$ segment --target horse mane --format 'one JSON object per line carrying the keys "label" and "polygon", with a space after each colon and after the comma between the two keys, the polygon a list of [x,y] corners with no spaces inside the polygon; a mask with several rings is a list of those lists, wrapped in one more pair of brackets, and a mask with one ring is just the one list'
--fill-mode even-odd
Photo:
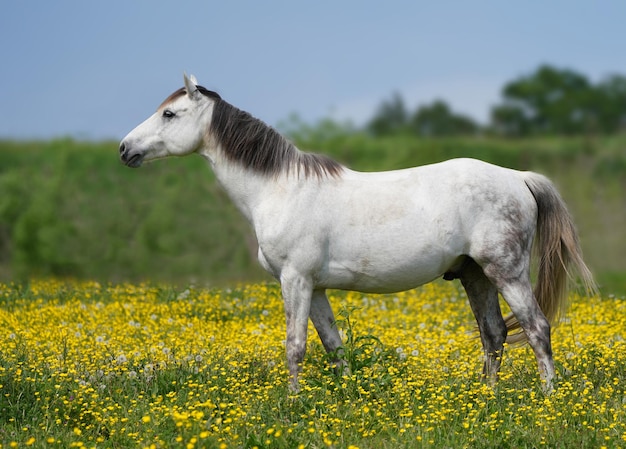
{"label": "horse mane", "polygon": [[337,162],[325,156],[301,151],[274,129],[258,119],[223,100],[218,94],[198,86],[200,92],[214,100],[214,106],[210,129],[211,134],[215,136],[225,155],[228,159],[240,164],[245,168],[263,175],[275,177],[283,173],[287,174],[295,170],[298,176],[302,173],[306,178],[314,176],[320,178],[325,176],[336,177],[342,172],[343,166]]}

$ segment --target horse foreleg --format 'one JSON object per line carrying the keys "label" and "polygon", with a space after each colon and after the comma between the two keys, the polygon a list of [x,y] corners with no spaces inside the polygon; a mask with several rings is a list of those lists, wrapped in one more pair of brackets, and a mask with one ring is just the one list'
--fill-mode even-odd
{"label": "horse foreleg", "polygon": [[342,341],[337,327],[335,318],[327,297],[325,290],[315,290],[312,295],[312,299],[310,313],[310,317],[316,329],[320,339],[326,351],[333,357],[333,361],[336,365],[339,373],[343,373],[347,365],[343,358]]}
{"label": "horse foreleg", "polygon": [[503,318],[498,300],[498,291],[485,275],[481,267],[474,261],[470,259],[465,265],[459,275],[460,280],[466,291],[470,304],[478,325],[485,356],[483,368],[483,378],[493,385],[497,380],[503,354],[503,347],[507,334],[507,329]]}
{"label": "horse foreleg", "polygon": [[308,321],[311,304],[312,289],[310,281],[304,277],[296,274],[281,275],[281,285],[285,311],[287,328],[286,333],[286,352],[288,368],[290,376],[290,390],[297,393],[299,389],[298,377],[305,354],[306,350],[307,330]]}

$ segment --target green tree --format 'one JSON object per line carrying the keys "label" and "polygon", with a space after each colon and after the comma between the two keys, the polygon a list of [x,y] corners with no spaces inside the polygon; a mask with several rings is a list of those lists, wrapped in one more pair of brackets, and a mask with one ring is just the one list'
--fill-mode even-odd
{"label": "green tree", "polygon": [[514,137],[524,136],[530,134],[531,128],[531,122],[524,112],[524,109],[512,104],[504,104],[493,107],[491,113],[491,127],[494,133]]}
{"label": "green tree", "polygon": [[435,100],[433,103],[419,107],[414,114],[411,120],[411,127],[417,135],[431,137],[444,136],[467,135],[474,134],[478,131],[479,127],[473,120],[468,117],[454,113],[448,105],[448,104],[441,100]]}
{"label": "green tree", "polygon": [[402,97],[398,92],[394,92],[391,98],[382,102],[378,108],[374,116],[367,125],[367,130],[376,136],[393,134],[406,129],[409,119],[409,113]]}
{"label": "green tree", "polygon": [[594,95],[592,101],[592,108],[597,129],[606,133],[614,133],[626,129],[626,76],[614,75],[607,78],[598,84],[594,90]]}
{"label": "green tree", "polygon": [[504,103],[496,106],[492,111],[492,123],[495,129],[501,131],[506,134],[510,132],[515,135],[536,134],[574,134],[583,132],[594,119],[593,105],[595,93],[591,84],[584,75],[568,69],[559,69],[546,65],[540,67],[530,75],[521,77],[505,85],[502,92]]}

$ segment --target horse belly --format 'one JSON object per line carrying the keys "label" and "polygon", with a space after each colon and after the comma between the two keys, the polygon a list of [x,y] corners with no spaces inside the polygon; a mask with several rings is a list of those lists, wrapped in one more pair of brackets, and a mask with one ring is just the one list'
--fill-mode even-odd
{"label": "horse belly", "polygon": [[407,290],[429,282],[440,276],[451,266],[460,255],[458,251],[436,245],[426,244],[417,244],[405,240],[396,245],[385,245],[380,247],[364,244],[351,250],[332,253],[327,265],[321,274],[319,283],[321,287],[354,290],[376,293],[386,293]]}

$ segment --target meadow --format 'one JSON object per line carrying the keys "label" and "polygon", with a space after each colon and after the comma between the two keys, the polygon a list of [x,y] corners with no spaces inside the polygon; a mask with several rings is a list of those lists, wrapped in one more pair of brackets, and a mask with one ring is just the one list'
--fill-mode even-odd
{"label": "meadow", "polygon": [[290,135],[302,149],[320,151],[358,170],[388,170],[460,157],[474,157],[509,167],[537,170],[555,180],[578,225],[585,257],[601,287],[599,296],[587,299],[572,292],[570,311],[553,335],[558,377],[556,392],[549,396],[543,394],[530,348],[507,348],[499,384],[494,389],[480,382],[482,356],[466,297],[457,284],[440,281],[413,291],[391,295],[332,292],[330,296],[344,340],[351,375],[336,375],[311,327],[300,394],[289,394],[284,351],[285,321],[279,289],[257,265],[255,237],[215,181],[206,163],[199,156],[156,162],[134,171],[120,165],[116,142],[82,142],[66,139],[43,142],[0,141],[0,447],[207,448],[253,447],[264,448],[447,448],[626,447],[626,298],[626,202],[626,140],[625,136],[507,140],[487,137],[424,139],[401,135],[377,138],[322,123],[316,127],[301,126]]}
{"label": "meadow", "polygon": [[232,448],[449,448],[626,447],[626,298],[610,295],[587,298],[572,292],[569,313],[552,334],[558,377],[554,394],[543,394],[530,348],[506,348],[500,382],[493,388],[480,382],[481,352],[468,302],[456,283],[439,281],[412,291],[390,295],[367,295],[349,292],[330,292],[352,374],[336,375],[311,326],[300,394],[289,394],[284,352],[285,322],[279,287],[276,283],[249,283],[226,289],[151,283],[42,280],[0,284],[0,447],[84,448]]}

